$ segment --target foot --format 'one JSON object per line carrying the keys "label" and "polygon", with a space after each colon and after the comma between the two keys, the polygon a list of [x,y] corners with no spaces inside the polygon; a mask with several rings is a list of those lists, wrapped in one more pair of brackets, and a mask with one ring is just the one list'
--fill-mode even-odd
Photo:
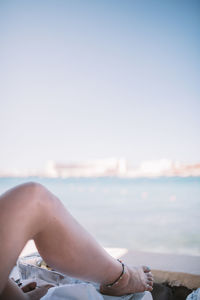
{"label": "foot", "polygon": [[153,281],[153,277],[151,272],[149,268],[144,266],[142,267],[135,267],[125,266],[125,272],[124,274],[117,284],[115,284],[111,287],[107,287],[106,285],[101,285],[100,288],[100,293],[108,295],[119,296],[134,293],[142,292],[147,291],[152,291]]}

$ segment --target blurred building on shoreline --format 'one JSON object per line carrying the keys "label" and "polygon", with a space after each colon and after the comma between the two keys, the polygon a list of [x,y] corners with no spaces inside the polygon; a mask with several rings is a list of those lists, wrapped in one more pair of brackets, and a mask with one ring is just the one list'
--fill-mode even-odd
{"label": "blurred building on shoreline", "polygon": [[122,158],[119,159],[115,158],[108,158],[106,159],[101,159],[88,161],[80,163],[69,164],[57,163],[51,162],[53,161],[48,162],[46,170],[47,174],[51,176],[52,177],[91,177],[114,176],[118,176],[122,177],[126,175],[128,168],[126,159]]}
{"label": "blurred building on shoreline", "polygon": [[183,177],[192,176],[200,176],[200,164],[182,164],[179,162],[175,162],[166,159],[147,161],[142,162],[139,166],[134,168],[130,166],[125,158],[110,158],[106,159],[93,160],[81,163],[67,164],[56,163],[52,161],[48,162],[46,170],[46,175],[49,177],[60,177],[64,178],[69,177],[105,177],[103,176],[116,177],[135,178],[144,177],[153,177],[168,176],[166,177],[179,176]]}
{"label": "blurred building on shoreline", "polygon": [[192,164],[186,164],[165,159],[146,161],[141,162],[139,166],[134,167],[129,164],[125,158],[107,158],[105,159],[100,159],[74,163],[58,163],[53,161],[49,161],[46,166],[45,170],[8,170],[6,171],[0,170],[0,177],[24,177],[37,176],[54,178],[85,177],[109,177],[132,178],[139,178],[143,177],[150,178],[159,177],[163,176],[168,177],[178,176],[179,177],[200,176],[200,163]]}

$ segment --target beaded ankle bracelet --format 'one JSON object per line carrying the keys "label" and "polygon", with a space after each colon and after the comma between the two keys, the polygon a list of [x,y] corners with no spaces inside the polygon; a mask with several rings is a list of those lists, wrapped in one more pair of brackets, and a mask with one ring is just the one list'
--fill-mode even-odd
{"label": "beaded ankle bracelet", "polygon": [[114,285],[118,284],[118,283],[121,279],[123,276],[125,272],[125,266],[123,262],[121,260],[117,259],[121,264],[122,266],[122,271],[119,277],[113,282],[109,284],[106,284],[106,287],[112,287]]}

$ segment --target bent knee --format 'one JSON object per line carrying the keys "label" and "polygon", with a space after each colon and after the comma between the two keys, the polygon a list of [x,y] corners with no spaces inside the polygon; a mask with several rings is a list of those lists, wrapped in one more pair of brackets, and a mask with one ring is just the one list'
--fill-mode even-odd
{"label": "bent knee", "polygon": [[17,187],[21,189],[28,190],[33,193],[39,193],[45,190],[45,187],[41,184],[37,182],[31,181],[29,182],[27,182],[18,186]]}
{"label": "bent knee", "polygon": [[18,201],[16,202],[25,203],[29,203],[37,201],[37,199],[39,199],[41,194],[45,191],[45,187],[40,184],[36,182],[27,182],[14,187],[9,190],[3,194],[0,198],[1,198],[1,202],[5,202],[4,200],[6,200],[6,202],[12,203]]}
{"label": "bent knee", "polygon": [[61,201],[46,188],[46,187],[39,183],[35,182],[28,182],[24,184],[23,183],[22,187],[26,192],[27,195],[28,193],[28,197],[32,202],[36,202],[40,207],[44,209],[48,207],[49,209],[54,207],[55,203],[57,203]]}
{"label": "bent knee", "polygon": [[48,192],[48,190],[41,184],[40,183],[31,181],[32,182],[29,182],[22,184],[19,188],[26,197],[28,201],[29,201],[34,203],[35,201],[38,205],[45,197],[45,193],[46,195]]}
{"label": "bent knee", "polygon": [[28,182],[23,185],[23,187],[26,191],[26,194],[30,195],[30,198],[29,196],[27,197],[31,204],[34,210],[35,207],[37,209],[35,210],[42,212],[43,215],[44,210],[46,214],[53,215],[55,211],[57,206],[62,202],[44,186],[42,184],[35,182]]}
{"label": "bent knee", "polygon": [[45,187],[39,183],[30,181],[17,186],[13,189],[12,190],[17,193],[21,193],[19,194],[28,196],[29,199],[33,199],[34,197],[32,196],[38,196],[45,191]]}
{"label": "bent knee", "polygon": [[59,201],[57,197],[56,197],[50,192],[41,184],[36,182],[30,182],[24,183],[13,188],[9,190],[4,194],[0,197],[0,206],[5,206],[9,209],[15,206],[17,209],[26,211],[26,208],[29,212],[35,210],[49,211],[53,211],[55,209],[55,205],[57,205]]}

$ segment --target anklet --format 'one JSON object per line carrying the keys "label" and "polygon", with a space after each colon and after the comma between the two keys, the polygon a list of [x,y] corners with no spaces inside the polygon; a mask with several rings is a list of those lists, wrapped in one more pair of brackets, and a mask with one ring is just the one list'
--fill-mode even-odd
{"label": "anklet", "polygon": [[104,286],[108,287],[112,287],[114,285],[118,284],[118,283],[121,279],[123,276],[125,272],[125,266],[123,262],[121,260],[117,259],[121,264],[122,266],[122,271],[120,275],[113,283],[107,284]]}

